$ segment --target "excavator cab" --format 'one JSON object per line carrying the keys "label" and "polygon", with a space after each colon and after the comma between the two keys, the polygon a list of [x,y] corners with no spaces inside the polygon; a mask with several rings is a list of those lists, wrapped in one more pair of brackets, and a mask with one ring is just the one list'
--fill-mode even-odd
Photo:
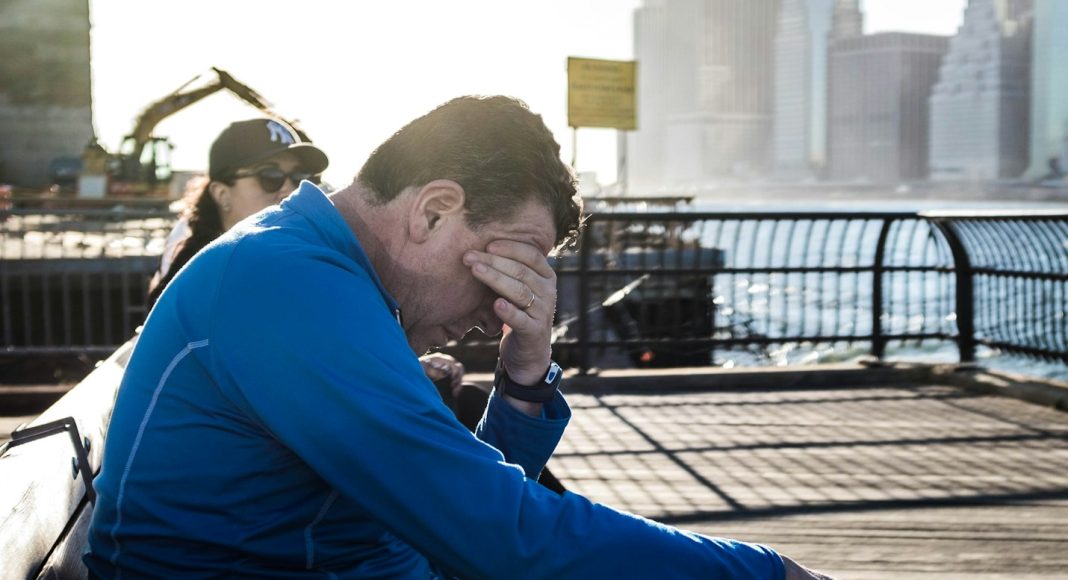
{"label": "excavator cab", "polygon": [[110,180],[109,192],[115,195],[143,195],[166,194],[173,172],[171,164],[172,159],[173,145],[168,138],[152,136],[140,147],[135,137],[129,136],[124,139],[118,155],[109,158],[107,170]]}

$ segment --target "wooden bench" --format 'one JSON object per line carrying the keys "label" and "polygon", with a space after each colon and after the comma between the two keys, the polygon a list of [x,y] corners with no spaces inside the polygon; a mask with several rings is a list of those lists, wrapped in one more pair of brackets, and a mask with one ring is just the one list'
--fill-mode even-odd
{"label": "wooden bench", "polygon": [[12,433],[12,440],[0,448],[0,579],[48,578],[52,579],[85,578],[88,573],[82,562],[95,495],[90,482],[99,471],[104,440],[110,420],[117,390],[136,338],[122,346],[87,377],[32,422]]}

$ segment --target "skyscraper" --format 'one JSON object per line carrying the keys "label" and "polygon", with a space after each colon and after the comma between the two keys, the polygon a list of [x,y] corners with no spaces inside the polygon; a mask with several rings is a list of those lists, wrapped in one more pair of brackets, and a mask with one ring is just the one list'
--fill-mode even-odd
{"label": "skyscraper", "polygon": [[773,43],[780,0],[647,0],[635,15],[635,41],[639,80],[639,130],[629,136],[630,181],[634,190],[697,188],[709,182],[766,173],[771,161],[774,62]]}
{"label": "skyscraper", "polygon": [[645,192],[653,191],[667,184],[667,121],[670,116],[695,110],[697,106],[697,72],[700,54],[698,40],[702,32],[704,16],[704,0],[648,0],[634,12],[635,57],[638,63],[637,89],[638,93],[638,129],[627,134],[627,173],[630,190]]}
{"label": "skyscraper", "polygon": [[833,0],[783,0],[779,18],[775,49],[775,100],[773,128],[773,149],[775,173],[785,177],[805,177],[817,174],[825,162],[826,131],[828,35],[831,31]]}
{"label": "skyscraper", "polygon": [[860,9],[859,0],[835,0],[835,3],[832,16],[832,37],[834,40],[857,37],[863,35],[863,15]]}
{"label": "skyscraper", "polygon": [[89,19],[88,0],[8,0],[0,3],[0,63],[0,154],[0,182],[30,187],[41,187],[49,182],[49,162],[60,156],[79,156],[93,134],[91,113]]}
{"label": "skyscraper", "polygon": [[1018,177],[1026,168],[1028,161],[1028,112],[1030,101],[1030,40],[1029,36],[1030,0],[970,0],[958,34],[951,39],[949,52],[943,61],[938,82],[931,97],[930,178],[937,180],[983,180]]}
{"label": "skyscraper", "polygon": [[927,178],[928,153],[929,99],[942,59],[948,48],[948,38],[940,36],[902,33],[882,33],[835,40],[831,44],[829,106],[829,171],[831,179],[887,184]]}
{"label": "skyscraper", "polygon": [[[1068,3],[1064,0],[1034,0],[1032,59],[1031,131],[1030,166],[1027,172],[1028,177],[1036,178],[1048,174],[1050,160],[1068,153],[1068,88],[1068,13]],[[1068,159],[1060,158],[1061,168],[1068,166]]]}

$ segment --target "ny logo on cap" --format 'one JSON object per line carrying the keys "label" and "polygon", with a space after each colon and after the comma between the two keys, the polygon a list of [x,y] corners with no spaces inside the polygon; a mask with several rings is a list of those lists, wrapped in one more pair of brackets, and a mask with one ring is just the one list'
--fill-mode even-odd
{"label": "ny logo on cap", "polygon": [[278,122],[273,120],[267,120],[267,127],[270,133],[271,142],[280,142],[287,145],[295,144],[295,139],[290,130]]}

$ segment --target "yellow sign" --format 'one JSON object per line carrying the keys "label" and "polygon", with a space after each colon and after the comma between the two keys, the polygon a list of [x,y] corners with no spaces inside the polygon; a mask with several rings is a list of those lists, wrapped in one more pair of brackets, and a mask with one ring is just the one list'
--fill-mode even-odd
{"label": "yellow sign", "polygon": [[568,62],[568,118],[570,127],[605,127],[626,130],[636,130],[636,61],[615,61],[569,57]]}

